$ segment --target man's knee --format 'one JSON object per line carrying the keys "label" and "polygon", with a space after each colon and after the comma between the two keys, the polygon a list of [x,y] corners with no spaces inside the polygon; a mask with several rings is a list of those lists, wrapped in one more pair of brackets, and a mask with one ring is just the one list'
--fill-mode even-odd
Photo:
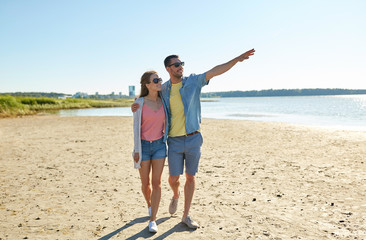
{"label": "man's knee", "polygon": [[178,175],[176,176],[169,176],[169,182],[171,183],[175,183],[179,181],[179,177],[181,176]]}
{"label": "man's knee", "polygon": [[195,176],[190,174],[186,173],[186,183],[195,183]]}

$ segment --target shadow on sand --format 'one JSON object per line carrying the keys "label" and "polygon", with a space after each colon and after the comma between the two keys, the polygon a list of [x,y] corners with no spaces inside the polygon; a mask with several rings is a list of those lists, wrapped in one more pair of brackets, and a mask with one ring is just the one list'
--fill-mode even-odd
{"label": "shadow on sand", "polygon": [[[155,240],[162,240],[168,237],[174,233],[183,232],[193,232],[197,229],[191,229],[187,227],[184,223],[178,223],[172,228],[166,232],[155,238]],[[127,238],[132,240],[134,238]]]}
{"label": "shadow on sand", "polygon": [[[136,224],[141,223],[147,222],[149,219],[149,217],[139,217],[141,218],[137,218],[126,224],[122,227],[104,236],[97,240],[108,240],[120,232]],[[172,228],[166,232],[155,238],[157,240],[162,240],[177,232],[182,232],[187,231],[192,232],[196,230],[194,229],[189,229],[186,225],[182,223],[178,223]],[[140,238],[145,238],[145,239],[153,237],[156,233],[151,233],[149,232],[147,227],[146,227],[138,233],[130,237],[126,238],[126,240],[132,240]],[[156,221],[158,225],[170,219],[170,217],[164,217],[166,218],[161,218]]]}

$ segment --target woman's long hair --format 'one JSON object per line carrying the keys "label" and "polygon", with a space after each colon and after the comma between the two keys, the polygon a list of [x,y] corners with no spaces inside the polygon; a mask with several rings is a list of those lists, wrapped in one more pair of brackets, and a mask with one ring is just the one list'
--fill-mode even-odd
{"label": "woman's long hair", "polygon": [[139,98],[140,97],[144,97],[148,95],[149,93],[149,91],[147,87],[146,88],[146,84],[148,84],[150,83],[150,79],[151,75],[156,74],[158,73],[155,71],[148,71],[146,72],[142,75],[140,83],[141,85],[141,90]]}

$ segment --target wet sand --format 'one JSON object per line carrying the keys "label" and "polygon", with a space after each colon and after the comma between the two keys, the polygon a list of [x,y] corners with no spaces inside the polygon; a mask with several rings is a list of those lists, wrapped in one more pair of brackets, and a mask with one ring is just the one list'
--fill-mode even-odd
{"label": "wet sand", "polygon": [[[203,119],[202,130],[204,141],[191,214],[202,226],[196,230],[190,230],[180,222],[183,209],[183,198],[179,202],[177,215],[171,217],[168,211],[169,200],[172,195],[168,182],[168,168],[163,169],[162,198],[158,215],[159,232],[155,234],[148,233],[147,208],[141,192],[138,171],[133,168],[132,157],[132,117],[77,117],[35,116],[22,118],[0,119],[0,239],[214,239],[366,239],[366,132],[358,132],[320,129],[277,123],[267,123],[244,121]],[[183,192],[184,176],[182,176],[181,191]]]}

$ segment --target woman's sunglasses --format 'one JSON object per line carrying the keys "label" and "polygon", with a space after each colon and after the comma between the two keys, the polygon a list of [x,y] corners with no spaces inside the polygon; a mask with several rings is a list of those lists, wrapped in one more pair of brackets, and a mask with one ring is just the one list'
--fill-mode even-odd
{"label": "woman's sunglasses", "polygon": [[184,62],[177,62],[172,64],[171,63],[168,67],[172,66],[173,64],[174,66],[174,67],[178,68],[180,66],[184,66]]}
{"label": "woman's sunglasses", "polygon": [[152,82],[156,84],[163,81],[162,80],[161,78],[160,78],[154,78]]}

